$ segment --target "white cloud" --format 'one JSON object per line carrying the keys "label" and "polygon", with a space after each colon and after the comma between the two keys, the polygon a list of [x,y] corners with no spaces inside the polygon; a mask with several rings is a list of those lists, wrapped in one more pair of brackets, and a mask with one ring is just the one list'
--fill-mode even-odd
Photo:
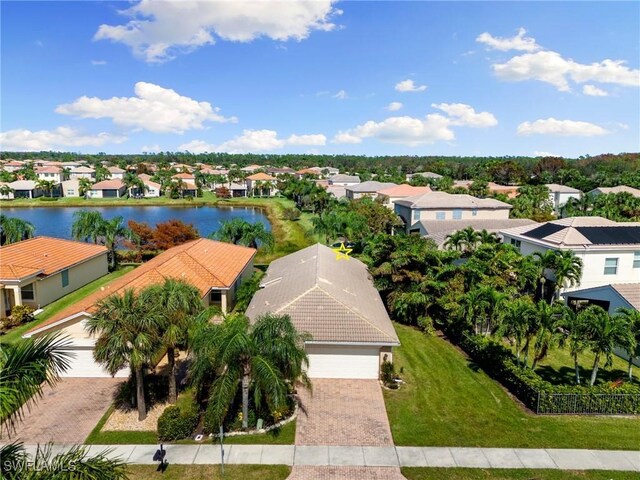
{"label": "white cloud", "polygon": [[0,149],[7,151],[43,151],[85,146],[98,147],[102,146],[108,143],[122,143],[128,139],[122,136],[118,136],[103,132],[96,135],[86,134],[82,134],[78,130],[68,127],[59,127],[53,130],[45,130],[33,131],[25,129],[16,129],[0,133]]}
{"label": "white cloud", "polygon": [[92,65],[97,66],[102,66],[107,64],[107,61],[101,60],[92,60],[91,63]]}
{"label": "white cloud", "polygon": [[345,131],[341,131],[333,137],[333,143],[349,143],[353,144],[360,143],[367,138],[374,138],[382,142],[414,146],[432,144],[438,141],[451,141],[455,139],[455,134],[452,127],[461,126],[477,127],[482,128],[496,125],[497,121],[491,113],[487,112],[476,113],[472,107],[464,104],[434,104],[433,107],[444,111],[448,116],[437,113],[427,115],[423,118],[416,118],[408,116],[390,117],[380,122],[370,121]]}
{"label": "white cloud", "polygon": [[526,31],[524,28],[520,28],[517,35],[511,38],[495,37],[487,32],[480,34],[476,39],[477,42],[485,44],[490,49],[502,51],[516,50],[532,52],[540,49],[541,48],[532,37],[525,37]]}
{"label": "white cloud", "polygon": [[387,105],[386,110],[391,111],[397,111],[403,108],[403,104],[400,102],[392,102]]}
{"label": "white cloud", "polygon": [[590,96],[608,96],[608,92],[597,87],[593,85],[587,84],[585,85],[584,85],[582,90],[583,94]]}
{"label": "white cloud", "polygon": [[468,105],[459,103],[449,104],[443,103],[441,104],[432,104],[431,106],[448,114],[451,120],[451,125],[466,126],[480,128],[491,127],[497,125],[497,120],[494,115],[488,112],[482,112],[476,113],[474,109]]}
{"label": "white cloud", "polygon": [[193,129],[202,129],[204,121],[223,122],[236,122],[236,117],[226,118],[219,114],[219,108],[213,106],[208,102],[199,102],[176,92],[151,83],[139,82],[135,84],[135,97],[113,97],[109,99],[82,96],[70,104],[59,105],[55,111],[60,114],[73,115],[82,118],[111,118],[116,125],[158,133],[181,133]]}
{"label": "white cloud", "polygon": [[561,155],[559,155],[545,151],[534,151],[533,153],[534,157],[561,157]]}
{"label": "white cloud", "polygon": [[537,80],[551,84],[561,91],[571,91],[569,80],[580,84],[588,82],[595,82],[616,84],[626,86],[640,86],[640,70],[633,70],[626,66],[624,61],[607,59],[590,64],[581,64],[569,59],[563,58],[559,53],[551,51],[542,51],[534,53],[529,53],[513,57],[504,63],[493,64],[492,67],[498,78],[507,81]]}
{"label": "white cloud", "polygon": [[326,144],[326,137],[321,134],[298,135],[294,134],[285,139],[279,138],[277,132],[273,130],[262,129],[264,130],[243,130],[242,134],[222,143],[218,145],[211,144],[201,140],[196,140],[183,144],[178,147],[178,151],[188,151],[194,153],[220,152],[237,153],[243,153],[269,151],[279,149],[289,145],[294,146],[321,146]]}
{"label": "white cloud", "polygon": [[415,85],[414,80],[408,79],[400,82],[395,85],[395,90],[399,92],[421,92],[427,89],[427,85],[421,85],[419,86]]}
{"label": "white cloud", "polygon": [[518,125],[517,132],[520,135],[530,135],[535,134],[565,136],[598,136],[608,134],[610,132],[599,126],[589,122],[568,120],[558,120],[554,118],[540,119],[533,122],[524,122]]}
{"label": "white cloud", "polygon": [[156,153],[162,151],[162,149],[159,144],[155,144],[153,145],[145,145],[141,147],[141,152],[154,153]]}
{"label": "white cloud", "polygon": [[280,2],[276,5],[266,1],[168,1],[143,0],[132,7],[119,12],[131,18],[125,25],[101,25],[94,36],[95,40],[109,40],[130,46],[135,54],[148,62],[163,62],[174,58],[176,53],[189,52],[205,45],[215,44],[216,38],[228,41],[247,42],[263,37],[282,42],[293,39],[299,41],[306,39],[314,31],[329,31],[336,28],[331,18],[343,12],[332,7],[334,0],[292,1]]}
{"label": "white cloud", "polygon": [[347,92],[344,90],[340,90],[340,91],[333,95],[332,94],[332,98],[337,98],[335,99],[343,100],[348,98]]}

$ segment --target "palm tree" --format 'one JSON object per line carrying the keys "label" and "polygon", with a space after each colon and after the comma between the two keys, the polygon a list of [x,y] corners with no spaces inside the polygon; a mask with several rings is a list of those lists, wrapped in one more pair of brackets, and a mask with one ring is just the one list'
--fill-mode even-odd
{"label": "palm tree", "polygon": [[206,345],[204,351],[194,348],[194,361],[189,370],[198,383],[203,381],[203,365],[217,375],[209,390],[209,411],[221,426],[240,387],[242,406],[242,428],[248,429],[249,395],[252,389],[254,403],[258,408],[264,401],[272,412],[285,404],[286,395],[292,391],[294,383],[299,380],[308,385],[309,381],[304,372],[309,360],[303,346],[310,336],[298,333],[288,316],[268,315],[259,318],[252,326],[246,316],[235,315],[226,318],[222,324],[205,326],[196,333],[195,345]]}
{"label": "palm tree", "polygon": [[627,308],[621,307],[616,312],[616,314],[623,317],[628,325],[632,333],[633,339],[628,345],[624,345],[629,356],[628,365],[628,378],[630,382],[633,380],[633,373],[632,371],[634,358],[640,357],[640,312],[634,308]]}
{"label": "palm tree", "polygon": [[8,198],[14,191],[15,190],[5,184],[1,185],[0,186],[0,196]]}
{"label": "palm tree", "polygon": [[131,196],[133,190],[140,192],[144,192],[147,188],[143,181],[136,174],[129,172],[125,173],[123,178],[123,182],[126,187],[128,194]]}
{"label": "palm tree", "polygon": [[30,238],[32,238],[35,231],[35,226],[29,222],[16,217],[8,217],[0,213],[0,245],[5,245],[15,243]]}
{"label": "palm tree", "polygon": [[601,358],[605,356],[606,361],[605,366],[611,365],[612,357],[614,349],[618,346],[625,346],[634,344],[633,335],[627,317],[623,315],[610,316],[605,310],[598,306],[593,305],[586,308],[581,313],[585,323],[584,327],[590,350],[595,354],[594,362],[591,376],[590,385],[594,385],[596,380]]}
{"label": "palm tree", "polygon": [[57,184],[56,182],[52,180],[47,180],[41,179],[36,182],[36,187],[45,191],[48,197],[52,197],[51,196],[53,190]]}
{"label": "palm tree", "polygon": [[107,456],[109,451],[104,451],[88,457],[88,447],[80,445],[74,445],[70,449],[54,454],[51,443],[43,447],[38,446],[35,455],[28,455],[22,443],[12,443],[0,447],[0,457],[2,461],[0,467],[1,477],[10,480],[44,480],[68,478],[102,480],[124,480],[128,478],[126,471],[127,466],[125,462],[118,459],[111,459]]}
{"label": "palm tree", "polygon": [[521,363],[521,353],[525,353],[524,367],[527,367],[529,346],[532,338],[532,331],[531,327],[534,323],[533,318],[535,314],[535,306],[529,297],[520,297],[504,303],[503,316],[504,320],[498,329],[498,335],[507,337],[510,342],[513,341],[516,353],[516,362],[519,367]]}
{"label": "palm tree", "polygon": [[252,224],[239,218],[223,222],[222,221],[220,229],[209,236],[211,238],[230,243],[242,245],[257,249],[259,244],[269,249],[274,245],[274,237],[265,227],[263,223],[257,222]]}
{"label": "palm tree", "polygon": [[568,345],[570,354],[573,360],[574,364],[575,380],[578,385],[581,383],[578,357],[587,347],[587,341],[585,329],[585,318],[581,311],[579,314],[570,308],[566,308],[563,312],[560,322],[560,326],[564,334],[560,339],[560,346]]}
{"label": "palm tree", "polygon": [[79,196],[84,197],[86,197],[88,192],[90,191],[93,184],[90,178],[82,177],[78,179],[78,184],[79,186],[78,190]]}
{"label": "palm tree", "polygon": [[160,323],[158,313],[149,290],[143,290],[138,294],[132,289],[126,289],[121,295],[115,294],[109,296],[98,303],[96,312],[87,320],[87,330],[92,335],[99,335],[95,345],[94,358],[103,365],[112,376],[128,365],[131,369],[135,379],[138,416],[139,421],[146,419],[146,408],[144,392],[144,367],[157,351],[160,341],[159,327]]}
{"label": "palm tree", "polygon": [[178,349],[189,349],[189,333],[196,319],[196,315],[205,310],[199,290],[193,286],[181,280],[167,279],[163,284],[151,287],[150,292],[158,312],[160,325],[161,343],[166,348],[169,373],[169,403],[176,403],[177,397],[175,359]]}
{"label": "palm tree", "polygon": [[534,346],[534,357],[531,368],[535,369],[538,362],[546,357],[548,352],[560,339],[561,330],[560,329],[562,316],[564,311],[567,307],[558,303],[550,304],[542,300],[537,302],[535,311],[536,321],[538,326]]}
{"label": "palm tree", "polygon": [[131,241],[136,241],[137,237],[135,233],[124,224],[124,219],[121,215],[108,220],[103,220],[101,231],[104,241],[104,243],[108,250],[109,264],[110,269],[114,270],[117,264],[117,259],[116,248],[118,240],[125,239]]}
{"label": "palm tree", "polygon": [[552,267],[555,277],[555,295],[557,300],[559,298],[561,289],[568,287],[572,287],[580,283],[582,272],[582,260],[576,256],[574,252],[570,250],[563,250],[561,251],[556,251],[556,257]]}
{"label": "palm tree", "polygon": [[44,383],[53,386],[58,382],[61,373],[65,372],[69,367],[69,360],[74,355],[63,349],[70,343],[66,338],[62,338],[58,335],[49,335],[32,339],[22,340],[18,342],[4,344],[0,350],[0,406],[0,428],[6,426],[10,429],[15,427],[15,421],[21,417],[24,407],[29,405],[35,396],[42,396]]}
{"label": "palm tree", "polygon": [[95,244],[97,244],[99,239],[102,235],[102,229],[104,224],[104,220],[100,212],[95,210],[79,210],[73,214],[74,220],[72,226],[72,236],[74,239],[86,242],[90,240]]}

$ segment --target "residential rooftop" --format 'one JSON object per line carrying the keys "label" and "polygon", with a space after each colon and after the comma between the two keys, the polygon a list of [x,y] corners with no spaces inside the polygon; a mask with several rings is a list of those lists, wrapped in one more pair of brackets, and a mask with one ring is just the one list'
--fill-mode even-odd
{"label": "residential rooftop", "polygon": [[462,219],[460,220],[422,220],[413,225],[412,229],[419,223],[426,233],[426,236],[434,241],[438,246],[442,246],[446,240],[448,235],[460,230],[470,227],[478,231],[485,230],[490,233],[498,233],[504,229],[535,225],[539,225],[539,223],[529,219]]}
{"label": "residential rooftop", "polygon": [[374,193],[380,190],[389,188],[397,186],[397,184],[389,182],[367,181],[358,184],[346,187],[346,190],[356,193]]}
{"label": "residential rooftop", "polygon": [[435,191],[398,200],[394,203],[414,209],[440,209],[444,208],[483,209],[511,209],[512,206],[504,202],[497,200],[488,198],[482,199],[466,194],[450,194],[445,192]]}

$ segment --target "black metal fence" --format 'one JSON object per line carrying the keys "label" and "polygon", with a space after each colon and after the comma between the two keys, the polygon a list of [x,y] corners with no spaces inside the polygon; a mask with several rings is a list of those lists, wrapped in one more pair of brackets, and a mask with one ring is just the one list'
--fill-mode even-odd
{"label": "black metal fence", "polygon": [[590,415],[621,415],[640,414],[640,394],[608,394],[586,393],[582,394],[572,393],[555,393],[537,392],[537,399],[534,411],[538,414],[567,414]]}

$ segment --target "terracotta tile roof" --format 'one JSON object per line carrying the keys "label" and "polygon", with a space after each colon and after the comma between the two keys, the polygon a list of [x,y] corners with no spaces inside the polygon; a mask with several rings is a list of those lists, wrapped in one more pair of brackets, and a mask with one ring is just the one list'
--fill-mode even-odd
{"label": "terracotta tile roof", "polygon": [[138,290],[154,284],[162,283],[168,277],[187,281],[197,288],[203,297],[212,288],[230,288],[244,269],[251,261],[256,253],[255,249],[207,239],[198,239],[172,248],[143,264],[78,302],[68,307],[28,332],[36,331],[82,312],[93,312],[98,301],[112,294],[131,288]]}
{"label": "terracotta tile roof", "polygon": [[380,195],[384,195],[390,197],[405,197],[428,193],[432,191],[429,186],[414,186],[406,184],[403,184],[381,189],[377,193]]}
{"label": "terracotta tile roof", "polygon": [[41,167],[38,167],[34,169],[37,174],[42,173],[61,173],[62,169],[56,166],[45,166]]}
{"label": "terracotta tile roof", "polygon": [[181,179],[195,179],[194,175],[190,173],[179,173],[174,175],[173,174],[172,178]]}
{"label": "terracotta tile roof", "polygon": [[119,179],[112,179],[110,180],[106,180],[99,182],[95,184],[90,188],[93,190],[109,190],[120,189],[124,187],[123,181]]}
{"label": "terracotta tile roof", "polygon": [[21,279],[39,272],[43,275],[49,275],[107,252],[106,247],[82,242],[48,237],[36,237],[31,239],[0,247],[0,280],[4,281]]}
{"label": "terracotta tile roof", "polygon": [[314,342],[353,342],[377,344],[397,345],[399,341],[379,294],[373,285],[366,266],[355,258],[337,260],[335,251],[323,245],[317,244],[271,262],[263,281],[263,288],[255,294],[247,310],[247,316],[252,320],[268,312],[289,315],[297,329],[311,334]]}
{"label": "terracotta tile roof", "polygon": [[107,170],[111,173],[123,173],[126,171],[116,166],[110,166],[112,167],[107,167]]}
{"label": "terracotta tile roof", "polygon": [[265,173],[260,172],[246,177],[247,180],[256,181],[273,181],[277,179]]}

